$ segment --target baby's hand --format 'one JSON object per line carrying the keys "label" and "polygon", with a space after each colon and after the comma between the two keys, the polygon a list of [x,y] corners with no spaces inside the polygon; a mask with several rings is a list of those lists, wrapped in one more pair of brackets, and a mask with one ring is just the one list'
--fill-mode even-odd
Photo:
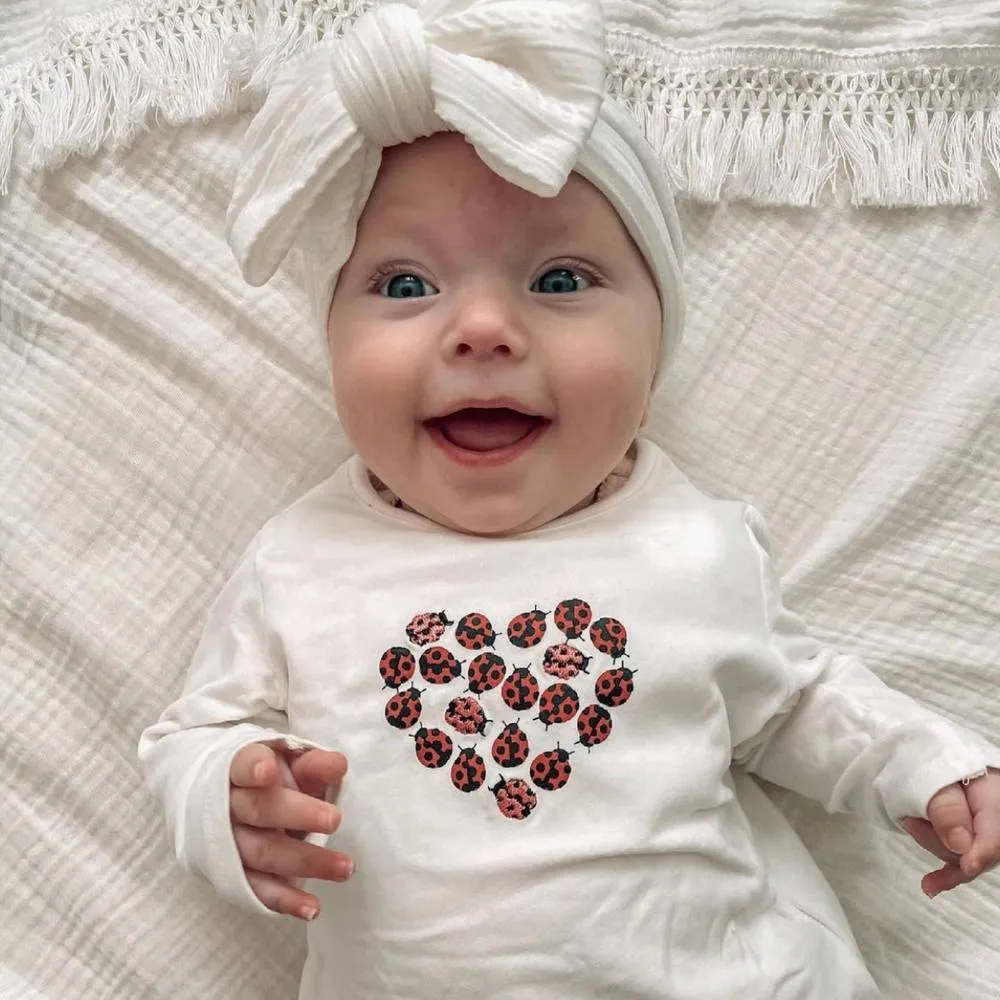
{"label": "baby's hand", "polygon": [[310,920],[319,913],[319,898],[302,890],[302,881],[308,877],[343,882],[353,874],[354,864],[350,856],[302,841],[306,833],[333,833],[341,823],[340,809],[324,800],[328,797],[336,800],[348,763],[342,754],[321,750],[291,751],[279,745],[259,743],[243,747],[234,755],[230,770],[230,810],[235,841],[251,888],[263,904],[272,910]]}
{"label": "baby's hand", "polygon": [[924,848],[946,863],[943,867],[924,876],[921,889],[930,897],[970,881],[1000,863],[1000,772],[990,770],[988,774],[970,781],[968,785],[957,783],[944,788],[933,797],[928,806],[928,820],[907,817],[902,824],[909,834]]}

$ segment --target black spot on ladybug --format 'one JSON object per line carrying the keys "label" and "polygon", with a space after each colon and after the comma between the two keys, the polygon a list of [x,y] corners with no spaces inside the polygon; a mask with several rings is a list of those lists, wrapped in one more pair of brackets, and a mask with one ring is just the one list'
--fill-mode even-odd
{"label": "black spot on ladybug", "polygon": [[456,627],[456,638],[459,644],[470,651],[480,650],[487,646],[492,647],[496,639],[496,634],[490,621],[483,613],[475,612],[463,616],[459,621]]}
{"label": "black spot on ladybug", "polygon": [[386,687],[398,688],[413,678],[416,669],[416,661],[411,651],[404,647],[397,646],[384,651],[380,660],[379,670]]}
{"label": "black spot on ladybug", "polygon": [[487,775],[485,762],[473,747],[461,748],[452,765],[450,774],[453,785],[461,792],[470,793],[476,791],[485,783]]}
{"label": "black spot on ladybug", "polygon": [[569,639],[577,639],[584,635],[592,619],[592,611],[590,605],[585,601],[579,598],[570,598],[559,603],[554,610],[553,617],[554,625]]}
{"label": "black spot on ladybug", "polygon": [[458,697],[451,700],[445,712],[445,722],[462,734],[469,735],[476,733],[484,733],[488,721],[482,707],[474,697]]}
{"label": "black spot on ladybug", "polygon": [[539,701],[539,714],[536,718],[544,724],[547,729],[551,725],[569,722],[575,717],[579,709],[579,698],[575,690],[566,683],[560,682],[547,687],[541,694]]}
{"label": "black spot on ladybug", "polygon": [[612,717],[607,709],[599,705],[591,704],[584,708],[580,713],[577,719],[577,729],[580,738],[578,742],[589,749],[606,741],[612,732]]}
{"label": "black spot on ladybug", "polygon": [[603,617],[596,620],[590,627],[590,634],[591,642],[598,651],[610,655],[613,661],[626,656],[627,632],[624,625],[615,618]]}
{"label": "black spot on ladybug", "polygon": [[507,627],[508,640],[515,646],[522,648],[530,648],[539,644],[544,636],[546,628],[545,613],[536,609],[532,611],[521,613],[512,618]]}
{"label": "black spot on ladybug", "polygon": [[492,652],[485,652],[476,656],[470,663],[467,671],[468,689],[473,693],[479,695],[495,688],[502,683],[506,675],[507,666],[500,656]]}
{"label": "black spot on ladybug", "polygon": [[439,640],[447,627],[453,624],[445,612],[423,612],[414,616],[406,628],[406,634],[410,641],[416,645],[423,646]]}
{"label": "black spot on ladybug", "polygon": [[591,658],[586,656],[583,651],[567,643],[559,643],[546,648],[543,659],[543,669],[546,673],[564,680],[568,680],[587,670]]}
{"label": "black spot on ladybug", "polygon": [[634,677],[636,672],[625,667],[616,667],[602,673],[595,682],[595,695],[598,701],[609,707],[617,707],[625,704],[630,698],[634,691]]}
{"label": "black spot on ladybug", "polygon": [[414,736],[417,761],[427,768],[435,769],[445,766],[452,755],[453,745],[451,738],[441,729],[421,727]]}
{"label": "black spot on ladybug", "polygon": [[501,695],[504,702],[510,709],[517,712],[526,711],[535,706],[539,696],[539,684],[528,668],[515,668],[504,682],[501,691]]}
{"label": "black spot on ladybug", "polygon": [[502,815],[508,818],[519,820],[523,820],[527,818],[537,805],[537,796],[524,780],[517,778],[507,779],[501,778],[499,782],[490,789],[496,799],[498,808]]}
{"label": "black spot on ladybug", "polygon": [[395,692],[388,701],[385,708],[385,716],[387,721],[392,727],[403,730],[410,728],[419,721],[422,709],[420,696],[421,692],[414,687],[404,690]]}
{"label": "black spot on ladybug", "polygon": [[530,767],[530,773],[533,783],[541,789],[549,791],[564,787],[568,781],[572,772],[570,760],[571,752],[558,747],[553,750],[545,751],[534,758]]}
{"label": "black spot on ladybug", "polygon": [[449,650],[440,646],[432,646],[423,651],[420,657],[419,664],[421,674],[430,684],[447,684],[459,677],[461,673],[461,664]]}
{"label": "black spot on ladybug", "polygon": [[528,737],[515,721],[505,725],[492,744],[492,755],[497,764],[506,768],[518,767],[526,761],[530,752]]}

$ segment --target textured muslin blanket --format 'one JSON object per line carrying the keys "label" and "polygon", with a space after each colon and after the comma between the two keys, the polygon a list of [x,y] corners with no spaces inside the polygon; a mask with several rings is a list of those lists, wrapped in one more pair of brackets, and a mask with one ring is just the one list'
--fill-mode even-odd
{"label": "textured muslin blanket", "polygon": [[[345,454],[302,289],[292,269],[264,290],[246,288],[224,242],[224,216],[243,129],[277,61],[368,5],[354,2],[192,0],[112,5],[60,28],[60,19],[95,5],[18,0],[0,9],[0,176],[9,190],[0,205],[0,815],[0,999],[97,1000],[195,996],[217,1000],[293,998],[301,953],[300,928],[259,921],[227,907],[174,866],[134,761],[137,734],[176,692],[208,603],[263,519],[330,472]],[[688,253],[689,333],[653,416],[652,434],[703,489],[750,499],[769,519],[790,601],[823,637],[862,654],[884,679],[996,740],[1000,727],[1000,218],[996,177],[1000,150],[1000,28],[994,2],[843,4],[756,3],[613,2],[611,89],[634,108],[680,189]],[[928,903],[918,885],[930,861],[916,846],[778,794],[840,896],[873,972],[890,999],[996,1000],[1000,980],[998,876]]]}

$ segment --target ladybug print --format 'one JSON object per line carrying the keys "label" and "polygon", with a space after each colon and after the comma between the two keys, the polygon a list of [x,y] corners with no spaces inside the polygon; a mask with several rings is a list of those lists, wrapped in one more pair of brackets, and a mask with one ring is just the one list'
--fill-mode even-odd
{"label": "ladybug print", "polygon": [[485,652],[478,655],[470,662],[467,673],[468,681],[468,690],[474,694],[480,695],[499,686],[506,675],[507,666],[500,656],[492,652]]}
{"label": "ladybug print", "polygon": [[476,612],[465,615],[459,621],[456,627],[456,638],[460,645],[471,651],[476,651],[488,646],[492,648],[496,639],[496,634],[490,621],[484,614]]}
{"label": "ladybug print", "polygon": [[402,730],[409,729],[419,721],[422,709],[420,696],[422,692],[414,687],[401,691],[396,691],[390,698],[385,707],[385,717],[390,726]]}
{"label": "ladybug print", "polygon": [[416,755],[418,762],[428,768],[435,769],[445,766],[451,757],[453,750],[453,744],[451,739],[442,729],[422,727],[414,734]]}
{"label": "ladybug print", "polygon": [[524,780],[516,778],[510,779],[501,778],[497,785],[493,786],[490,790],[496,798],[498,808],[503,816],[511,819],[522,820],[527,818],[537,805],[537,796]]}
{"label": "ladybug print", "polygon": [[425,612],[415,615],[407,626],[405,631],[410,641],[416,645],[423,646],[439,640],[444,633],[445,628],[453,624],[448,618],[445,611],[439,612]]}
{"label": "ladybug print", "polygon": [[445,712],[445,721],[461,734],[470,735],[476,733],[484,733],[488,721],[482,707],[474,697],[458,697],[451,700]]}
{"label": "ladybug print", "polygon": [[501,732],[494,740],[492,746],[492,755],[497,764],[506,768],[518,767],[526,761],[530,752],[528,737],[516,722],[506,724]]}
{"label": "ladybug print", "polygon": [[564,680],[570,679],[587,670],[591,658],[586,656],[581,650],[567,643],[561,643],[547,647],[545,651],[543,661],[543,668],[546,673]]}
{"label": "ladybug print", "polygon": [[532,781],[538,788],[549,791],[556,790],[565,786],[571,775],[572,769],[569,759],[572,753],[558,747],[554,750],[550,750],[537,755],[533,760],[530,767],[530,773]]}
{"label": "ladybug print", "polygon": [[567,684],[560,682],[550,686],[542,692],[539,702],[539,714],[536,718],[544,724],[547,729],[551,725],[569,722],[575,717],[579,709],[579,698],[575,690]]}
{"label": "ladybug print", "polygon": [[624,625],[614,618],[602,617],[593,623],[590,627],[590,637],[594,646],[598,651],[610,655],[613,661],[626,656],[627,632]]}
{"label": "ladybug print", "polygon": [[469,793],[476,791],[485,783],[487,775],[485,762],[473,747],[461,748],[452,765],[450,774],[452,783],[456,789],[462,792]]}
{"label": "ladybug print", "polygon": [[589,749],[606,741],[612,732],[612,718],[610,712],[600,705],[592,704],[582,710],[577,719],[577,728],[580,738],[578,742]]}
{"label": "ladybug print", "polygon": [[595,684],[595,695],[598,701],[609,707],[617,707],[625,704],[633,694],[634,688],[634,671],[624,667],[617,667],[600,674]]}
{"label": "ladybug print", "polygon": [[450,651],[440,646],[431,646],[421,654],[419,663],[421,675],[431,684],[447,684],[459,677],[461,673],[461,664]]}
{"label": "ladybug print", "polygon": [[546,630],[545,613],[536,609],[516,615],[509,623],[507,629],[508,639],[513,645],[523,649],[534,647],[540,643]]}
{"label": "ladybug print", "polygon": [[592,620],[592,611],[590,605],[584,600],[577,598],[572,598],[560,602],[556,607],[553,614],[553,619],[556,626],[568,639],[577,639],[584,635]]}
{"label": "ladybug print", "polygon": [[386,650],[381,657],[379,668],[380,674],[387,688],[398,688],[413,678],[416,668],[416,662],[412,653],[408,648],[396,646]]}
{"label": "ladybug print", "polygon": [[513,670],[502,686],[501,695],[504,702],[511,710],[519,712],[531,709],[539,699],[539,683],[528,668],[521,667]]}

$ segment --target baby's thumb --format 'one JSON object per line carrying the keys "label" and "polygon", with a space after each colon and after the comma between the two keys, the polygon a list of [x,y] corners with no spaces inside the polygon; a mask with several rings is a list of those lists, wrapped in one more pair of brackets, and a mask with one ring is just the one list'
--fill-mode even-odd
{"label": "baby's thumb", "polygon": [[230,782],[235,786],[243,788],[260,788],[275,784],[279,777],[278,759],[274,749],[262,743],[254,743],[243,747],[234,755],[230,767]]}

